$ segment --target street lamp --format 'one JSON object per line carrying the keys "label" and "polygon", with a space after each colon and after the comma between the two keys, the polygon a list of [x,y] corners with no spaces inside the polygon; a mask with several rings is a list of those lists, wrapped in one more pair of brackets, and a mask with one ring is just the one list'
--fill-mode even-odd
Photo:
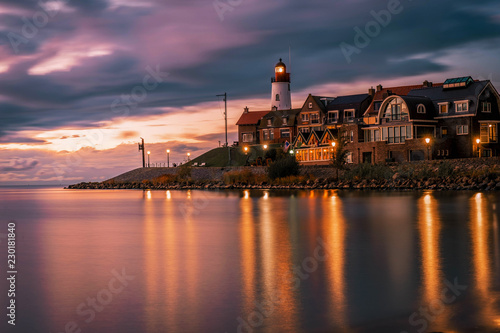
{"label": "street lamp", "polygon": [[263,147],[265,151],[268,147],[268,146],[266,143]]}
{"label": "street lamp", "polygon": [[332,142],[331,144],[333,148],[334,147],[336,146],[336,142]]}
{"label": "street lamp", "polygon": [[425,138],[425,141],[427,145],[427,150],[428,160],[430,160],[431,159],[429,151],[430,147],[429,142],[430,144],[430,138]]}
{"label": "street lamp", "polygon": [[148,159],[148,169],[150,166],[150,151],[147,151]]}
{"label": "street lamp", "polygon": [[477,145],[478,157],[482,157],[480,155],[480,138],[477,138],[476,141]]}
{"label": "street lamp", "polygon": [[170,149],[168,149],[166,150],[167,156],[167,167],[169,167],[169,159]]}
{"label": "street lamp", "polygon": [[248,149],[248,148],[246,145],[244,148],[245,155],[247,155]]}
{"label": "street lamp", "polygon": [[187,159],[189,163],[190,158],[190,154],[188,151],[187,155]]}

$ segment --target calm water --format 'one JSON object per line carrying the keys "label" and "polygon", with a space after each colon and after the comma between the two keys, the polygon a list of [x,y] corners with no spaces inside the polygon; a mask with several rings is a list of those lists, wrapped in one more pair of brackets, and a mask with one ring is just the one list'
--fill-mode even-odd
{"label": "calm water", "polygon": [[[274,192],[264,191],[144,191],[125,190],[89,191],[54,189],[5,189],[0,189],[1,226],[0,232],[2,272],[6,276],[6,241],[7,223],[15,219],[17,226],[16,332],[257,332],[421,332],[425,331],[486,332],[500,330],[500,242],[498,215],[500,195],[475,193],[373,193],[321,191]],[[5,278],[0,281],[1,331],[6,327],[7,286]]]}

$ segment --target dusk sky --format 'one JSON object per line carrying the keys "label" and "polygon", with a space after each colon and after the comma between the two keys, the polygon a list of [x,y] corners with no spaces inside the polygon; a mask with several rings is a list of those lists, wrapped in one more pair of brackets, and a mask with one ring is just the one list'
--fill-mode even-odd
{"label": "dusk sky", "polygon": [[447,78],[471,75],[475,79],[489,79],[500,89],[500,4],[498,0],[472,1],[459,0],[431,1],[416,0],[388,1],[341,0],[335,1],[189,0],[70,0],[64,1],[0,0],[0,184],[67,184],[85,181],[101,181],[142,165],[137,146],[140,137],[144,138],[153,162],[166,162],[165,149],[171,149],[170,162],[181,162],[189,151],[194,157],[224,141],[223,101],[216,94],[228,93],[228,120],[229,142],[237,140],[236,122],[246,105],[253,111],[270,109],[271,78],[276,63],[281,57],[291,70],[293,107],[300,107],[309,93],[324,96],[364,93],[372,86],[418,84],[425,80],[442,83]]}

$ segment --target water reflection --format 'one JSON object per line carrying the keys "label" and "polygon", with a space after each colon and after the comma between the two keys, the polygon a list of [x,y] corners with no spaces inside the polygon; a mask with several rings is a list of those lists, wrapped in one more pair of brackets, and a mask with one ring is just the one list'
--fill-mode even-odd
{"label": "water reflection", "polygon": [[324,241],[330,255],[326,263],[328,270],[327,272],[328,280],[329,309],[328,310],[332,326],[345,331],[348,327],[347,308],[348,305],[346,296],[347,290],[345,271],[346,260],[345,255],[346,222],[342,208],[342,202],[335,192],[334,192],[329,199],[325,199],[321,201],[322,205],[323,218],[322,223],[322,233]]}
{"label": "water reflection", "polygon": [[243,320],[252,327],[260,331],[275,332],[279,326],[283,331],[292,332],[297,331],[297,301],[290,278],[292,267],[290,236],[290,230],[284,222],[289,218],[284,210],[277,211],[273,209],[277,203],[269,201],[269,192],[263,192],[261,198],[251,198],[249,191],[244,191],[240,204],[241,213],[240,218],[241,257],[242,300]]}
{"label": "water reflection", "polygon": [[[480,322],[485,324],[490,327],[495,326],[499,327],[500,314],[495,307],[498,300],[498,293],[492,292],[491,270],[492,264],[490,258],[490,236],[493,229],[492,222],[496,220],[496,213],[493,219],[487,198],[481,193],[477,193],[471,200],[470,225],[470,232],[472,244],[472,262],[474,278],[474,288],[476,292]],[[497,239],[498,234],[493,234],[493,238]]]}
{"label": "water reflection", "polygon": [[[420,239],[421,255],[422,281],[422,303],[429,307],[429,311],[434,310],[431,314],[433,323],[429,323],[431,327],[448,328],[450,324],[449,321],[450,311],[448,307],[445,307],[441,301],[442,297],[442,291],[444,287],[444,277],[442,273],[440,249],[440,240],[441,222],[436,201],[430,192],[427,192],[418,200],[418,226]],[[440,307],[432,308],[436,303]]]}

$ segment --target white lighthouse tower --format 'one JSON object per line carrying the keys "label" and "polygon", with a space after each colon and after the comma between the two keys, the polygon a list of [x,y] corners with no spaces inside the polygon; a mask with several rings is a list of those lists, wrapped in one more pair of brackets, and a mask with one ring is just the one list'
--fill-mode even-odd
{"label": "white lighthouse tower", "polygon": [[275,77],[271,79],[272,84],[271,107],[280,110],[286,110],[291,109],[291,103],[290,80],[290,74],[286,72],[286,65],[282,61],[280,58],[275,67]]}

